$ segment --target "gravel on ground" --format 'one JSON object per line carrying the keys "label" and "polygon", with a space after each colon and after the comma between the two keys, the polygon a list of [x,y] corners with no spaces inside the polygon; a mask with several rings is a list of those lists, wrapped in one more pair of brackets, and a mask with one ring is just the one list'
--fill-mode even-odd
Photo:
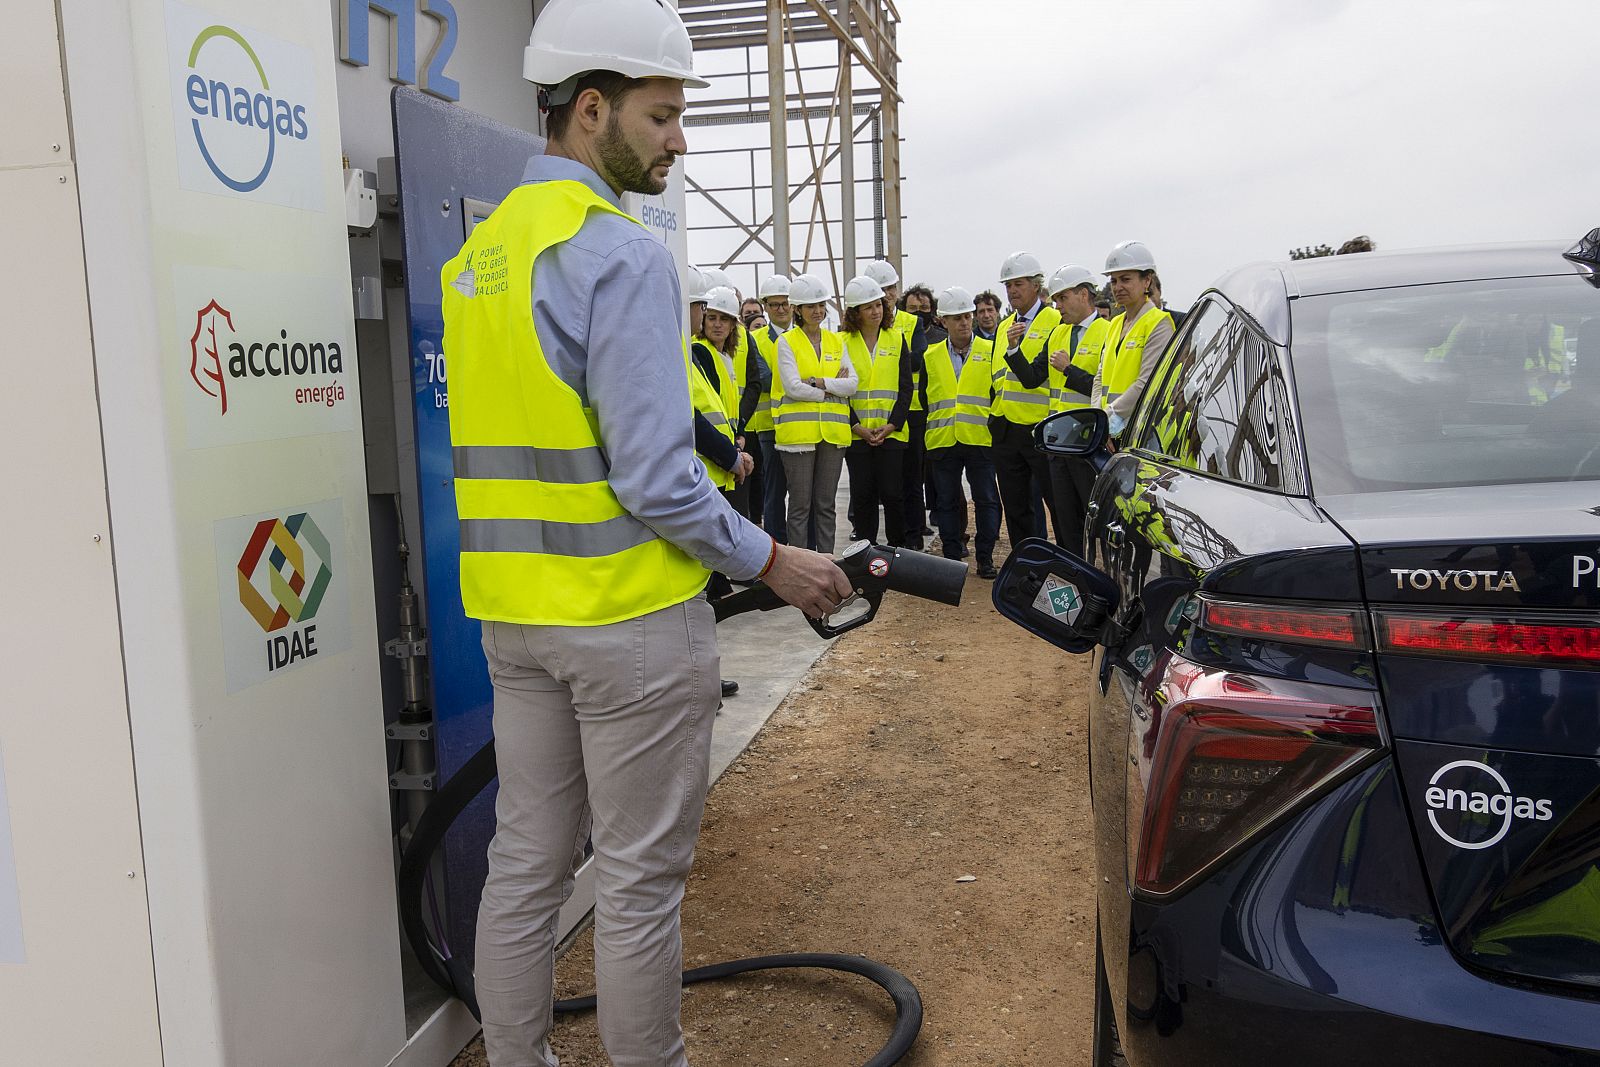
{"label": "gravel on ground", "polygon": [[[990,603],[991,584],[972,576],[961,608],[949,608],[891,594],[876,621],[845,637],[821,659],[712,791],[684,906],[685,966],[777,952],[860,952],[909,975],[922,994],[926,1021],[906,1067],[1065,1067],[1088,1063],[1092,1027],[1093,853],[1086,781],[1086,660],[1060,653],[1001,618]],[[866,1062],[888,1036],[893,1010],[888,998],[863,979],[811,971],[752,975],[686,989],[683,1015],[690,1061],[697,1067],[799,1064],[853,1067]],[[592,1015],[559,1019],[551,1042],[565,1067],[607,1065]],[[557,964],[558,996],[592,990],[592,937],[585,932]],[[474,1042],[453,1067],[483,1064],[481,1042]]]}

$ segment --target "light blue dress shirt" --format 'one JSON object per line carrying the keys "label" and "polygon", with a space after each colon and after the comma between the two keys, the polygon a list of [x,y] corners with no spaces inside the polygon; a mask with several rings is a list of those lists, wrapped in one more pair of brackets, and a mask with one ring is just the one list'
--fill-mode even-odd
{"label": "light blue dress shirt", "polygon": [[[532,308],[536,332],[552,370],[595,411],[609,464],[608,481],[625,510],[707,566],[738,580],[753,578],[770,558],[772,538],[734,511],[710,481],[694,450],[692,411],[684,360],[679,276],[670,252],[644,228],[610,214],[593,214],[574,237],[545,251],[536,261]],[[528,162],[523,183],[578,180],[618,208],[621,201],[601,177],[581,163],[561,157],[537,155]]]}

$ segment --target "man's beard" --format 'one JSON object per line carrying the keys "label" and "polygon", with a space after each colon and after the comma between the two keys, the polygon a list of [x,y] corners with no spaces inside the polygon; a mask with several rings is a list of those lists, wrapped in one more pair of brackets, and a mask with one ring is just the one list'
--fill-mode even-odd
{"label": "man's beard", "polygon": [[613,111],[602,134],[597,140],[596,145],[601,163],[606,169],[607,180],[622,191],[646,195],[658,195],[666,189],[667,181],[655,179],[651,172],[655,165],[672,165],[674,157],[669,155],[645,164],[627,143],[617,114]]}

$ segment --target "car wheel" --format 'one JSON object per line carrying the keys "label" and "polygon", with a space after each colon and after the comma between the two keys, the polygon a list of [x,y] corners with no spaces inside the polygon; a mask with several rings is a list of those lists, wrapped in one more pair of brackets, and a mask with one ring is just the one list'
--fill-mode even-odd
{"label": "car wheel", "polygon": [[1093,1040],[1091,1061],[1092,1067],[1127,1067],[1127,1061],[1121,1050],[1099,936],[1097,928],[1095,952],[1095,995]]}

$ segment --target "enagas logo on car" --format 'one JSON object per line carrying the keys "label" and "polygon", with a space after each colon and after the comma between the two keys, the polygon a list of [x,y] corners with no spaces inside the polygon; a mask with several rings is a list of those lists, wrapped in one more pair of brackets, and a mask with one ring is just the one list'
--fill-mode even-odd
{"label": "enagas logo on car", "polygon": [[1518,819],[1548,822],[1553,818],[1552,801],[1516,795],[1505,778],[1496,769],[1476,760],[1458,760],[1442,766],[1432,775],[1424,796],[1430,825],[1444,841],[1459,848],[1473,850],[1488,848],[1503,840]]}

